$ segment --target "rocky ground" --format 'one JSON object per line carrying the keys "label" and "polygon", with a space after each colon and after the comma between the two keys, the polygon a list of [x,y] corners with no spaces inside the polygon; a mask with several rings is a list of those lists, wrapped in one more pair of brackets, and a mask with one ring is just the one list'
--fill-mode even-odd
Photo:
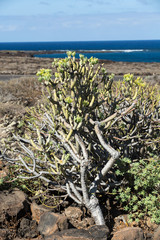
{"label": "rocky ground", "polygon": [[[139,225],[135,223],[130,224],[126,215],[118,209],[114,209],[111,202],[106,201],[106,220],[108,227],[102,226],[95,226],[93,220],[88,213],[84,209],[77,206],[68,199],[65,200],[61,207],[55,208],[50,202],[44,203],[51,207],[47,207],[42,204],[38,200],[18,189],[12,183],[7,177],[10,173],[8,167],[1,159],[0,164],[0,179],[7,179],[4,185],[0,181],[0,240],[38,239],[45,240],[95,240],[97,239],[102,240],[106,239],[119,240],[160,240],[160,226],[152,223],[149,218],[146,218],[144,225]],[[11,51],[13,52],[2,51],[0,54],[0,151],[4,151],[5,147],[6,139],[10,137],[11,131],[15,129],[20,122],[21,116],[25,114],[26,108],[32,106],[41,99],[41,87],[35,75],[40,68],[51,68],[53,59],[33,58],[34,52],[21,52]],[[114,73],[117,79],[126,73],[134,73],[132,74],[143,76],[146,81],[149,81],[153,84],[160,83],[160,63],[130,63],[103,61],[103,62],[109,73]]]}
{"label": "rocky ground", "polygon": [[0,194],[0,240],[21,240],[19,239],[27,240],[71,240],[134,240],[160,240],[160,225],[159,227],[155,224],[151,223],[150,219],[147,220],[147,224],[150,231],[146,231],[134,223],[130,224],[127,219],[127,215],[123,214],[114,217],[114,223],[111,227],[108,221],[107,224],[110,227],[104,226],[96,226],[92,218],[85,213],[84,209],[77,206],[71,205],[68,202],[66,207],[62,211],[58,211],[50,206],[50,208],[42,204],[37,204],[36,201],[32,201],[27,194],[17,188],[7,190],[3,190]]}

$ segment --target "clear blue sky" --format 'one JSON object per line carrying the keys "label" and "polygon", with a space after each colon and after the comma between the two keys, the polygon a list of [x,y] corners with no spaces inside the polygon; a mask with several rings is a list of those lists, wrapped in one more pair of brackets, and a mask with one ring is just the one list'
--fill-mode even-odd
{"label": "clear blue sky", "polygon": [[68,41],[103,40],[129,40],[160,39],[160,0],[0,0],[0,42],[40,41]]}

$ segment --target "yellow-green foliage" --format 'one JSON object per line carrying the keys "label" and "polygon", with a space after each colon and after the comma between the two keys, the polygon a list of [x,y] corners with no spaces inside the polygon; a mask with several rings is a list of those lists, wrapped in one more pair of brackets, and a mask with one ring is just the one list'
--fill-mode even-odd
{"label": "yellow-green foliage", "polygon": [[[53,67],[57,68],[55,74],[54,72],[54,77],[51,78],[51,74],[49,69],[42,69],[37,73],[40,81],[44,80],[44,84],[48,86],[48,92],[50,97],[50,101],[54,103],[58,102],[61,106],[63,105],[65,109],[62,109],[64,115],[67,119],[72,113],[69,104],[73,103],[72,106],[77,113],[85,115],[89,108],[96,104],[98,99],[96,98],[98,94],[98,79],[103,70],[99,65],[94,72],[94,67],[98,62],[98,60],[93,58],[89,59],[89,60],[82,55],[80,55],[80,61],[76,61],[74,54],[68,53],[68,58],[63,59],[59,60],[56,59],[53,63]],[[60,110],[57,105],[56,111]],[[106,74],[104,71],[103,78]],[[83,113],[81,112],[83,107]],[[61,112],[56,112],[57,114]],[[71,57],[73,54],[73,58]]]}
{"label": "yellow-green foliage", "polygon": [[121,149],[121,153],[126,157],[133,159],[138,159],[145,156],[146,157],[150,152],[154,152],[157,156],[160,152],[160,89],[156,86],[152,86],[146,83],[139,77],[134,77],[133,74],[125,74],[122,81],[114,82],[113,84],[109,102],[113,112],[124,108],[124,106],[128,107],[133,103],[135,103],[133,111],[130,112],[126,115],[119,119],[115,125],[108,130],[112,140],[112,145],[114,141],[114,145]]}
{"label": "yellow-green foliage", "polygon": [[101,103],[100,98],[100,94],[99,85],[101,82],[105,83],[105,87],[107,91],[111,88],[112,76],[107,76],[106,72],[102,66],[94,67],[98,63],[98,59],[92,58],[88,59],[81,55],[80,56],[80,60],[76,61],[75,57],[75,53],[68,52],[68,57],[64,59],[58,60],[56,59],[53,63],[53,67],[57,68],[52,78],[49,69],[42,69],[36,74],[39,76],[39,80],[43,82],[46,86],[48,93],[48,98],[50,106],[49,108],[50,114],[52,111],[52,119],[56,116],[56,120],[62,125],[63,125],[62,121],[57,119],[57,115],[59,118],[60,116],[69,124],[72,129],[78,129],[81,127],[82,123],[86,121],[89,116],[95,118],[94,114],[95,110]]}
{"label": "yellow-green foliage", "polygon": [[[142,157],[147,157],[150,152],[158,154],[160,151],[159,118],[160,114],[159,105],[160,95],[156,87],[152,87],[143,82],[142,78],[138,77],[135,78],[132,74],[128,74],[124,75],[123,81],[112,82],[114,75],[107,75],[107,71],[102,66],[97,65],[98,60],[94,58],[87,59],[81,54],[79,60],[75,60],[75,53],[68,52],[68,57],[64,59],[55,59],[53,63],[54,71],[53,75],[51,69],[41,69],[37,74],[40,80],[45,86],[48,93],[47,100],[47,104],[41,105],[37,108],[30,109],[29,125],[30,133],[28,132],[27,138],[31,141],[33,148],[37,150],[42,157],[46,151],[49,160],[52,155],[57,163],[57,171],[59,171],[59,165],[65,164],[65,160],[66,151],[60,154],[57,145],[57,150],[50,152],[50,146],[54,143],[50,140],[53,133],[51,129],[44,133],[45,139],[45,144],[43,144],[42,135],[43,118],[45,114],[48,114],[54,123],[54,127],[66,141],[70,141],[74,146],[75,142],[73,135],[77,130],[86,141],[86,146],[93,151],[94,134],[89,119],[96,121],[102,121],[111,117],[111,119],[101,124],[101,130],[110,144],[121,153],[121,156],[133,159],[138,159]],[[95,153],[92,153],[93,160],[98,164],[97,160],[95,160]],[[32,140],[37,136],[37,141]],[[124,109],[128,109],[126,113]]]}

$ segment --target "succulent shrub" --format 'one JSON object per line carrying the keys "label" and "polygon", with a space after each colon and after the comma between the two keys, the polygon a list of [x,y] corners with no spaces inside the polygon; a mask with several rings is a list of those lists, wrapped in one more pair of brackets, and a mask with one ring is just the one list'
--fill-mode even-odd
{"label": "succulent shrub", "polygon": [[[105,192],[112,187],[121,185],[123,181],[123,177],[116,176],[117,164],[114,168],[115,161],[126,156],[133,160],[136,156],[147,155],[150,147],[159,148],[159,137],[158,133],[159,115],[159,99],[146,87],[141,78],[135,78],[131,74],[125,75],[123,81],[113,83],[113,75],[108,75],[106,70],[103,66],[98,64],[98,60],[92,57],[88,59],[81,54],[79,60],[75,60],[75,53],[68,52],[68,57],[64,59],[56,59],[53,63],[54,73],[49,69],[42,69],[37,73],[39,80],[44,86],[46,90],[44,94],[46,101],[30,109],[25,117],[25,132],[24,136],[16,136],[16,139],[23,150],[17,159],[11,159],[7,158],[10,162],[18,164],[21,172],[21,177],[29,180],[37,178],[51,184],[56,188],[67,192],[68,196],[72,198],[75,202],[86,207],[91,213],[96,223],[101,225],[106,223],[98,201],[97,194]],[[5,153],[1,158],[6,159]]]}
{"label": "succulent shrub", "polygon": [[119,119],[113,126],[109,126],[109,130],[106,132],[110,140],[110,144],[121,151],[121,156],[126,157],[131,159],[140,159],[149,156],[151,152],[156,155],[160,154],[160,131],[159,133],[160,125],[160,91],[158,86],[151,86],[143,81],[141,77],[134,77],[133,74],[127,74],[123,76],[123,81],[118,81],[113,84],[111,93],[112,95],[107,109],[107,113],[122,109],[124,108],[124,106],[128,107],[134,102],[136,102],[134,109],[130,112]]}

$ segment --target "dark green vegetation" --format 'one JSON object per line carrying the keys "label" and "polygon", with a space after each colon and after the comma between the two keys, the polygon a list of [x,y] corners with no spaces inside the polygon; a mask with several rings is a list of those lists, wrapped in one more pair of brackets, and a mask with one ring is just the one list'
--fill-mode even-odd
{"label": "dark green vegetation", "polygon": [[119,167],[116,173],[120,176],[123,176],[126,182],[119,187],[118,189],[114,189],[113,192],[115,195],[117,200],[119,200],[123,208],[126,212],[130,213],[129,215],[130,221],[134,220],[138,222],[143,219],[147,216],[149,216],[152,222],[159,224],[160,222],[160,160],[156,155],[147,159],[137,160],[134,162],[127,158],[121,159],[121,163],[119,163]]}
{"label": "dark green vegetation", "polygon": [[[38,73],[39,79],[45,87],[45,101],[35,107],[29,109],[28,114],[25,118],[22,125],[21,136],[17,136],[16,139],[23,152],[18,148],[20,155],[18,159],[9,159],[12,163],[16,163],[18,169],[21,173],[21,177],[26,180],[29,179],[30,185],[35,181],[42,184],[40,180],[47,182],[48,185],[52,184],[56,188],[66,192],[75,202],[81,205],[85,205],[90,211],[98,224],[104,224],[103,215],[99,207],[97,196],[109,194],[113,194],[114,198],[120,201],[125,210],[131,214],[131,218],[137,220],[146,216],[150,216],[154,222],[160,223],[158,212],[160,208],[160,161],[159,157],[160,151],[160,94],[158,88],[150,86],[144,82],[140,77],[136,78],[131,74],[124,75],[123,81],[113,82],[114,75],[108,75],[106,70],[102,66],[98,65],[98,60],[93,58],[87,59],[81,54],[79,62],[75,58],[75,53],[68,52],[68,58],[54,61],[53,66],[56,69],[53,77],[51,69],[41,69]],[[3,159],[8,159],[3,154]]]}

